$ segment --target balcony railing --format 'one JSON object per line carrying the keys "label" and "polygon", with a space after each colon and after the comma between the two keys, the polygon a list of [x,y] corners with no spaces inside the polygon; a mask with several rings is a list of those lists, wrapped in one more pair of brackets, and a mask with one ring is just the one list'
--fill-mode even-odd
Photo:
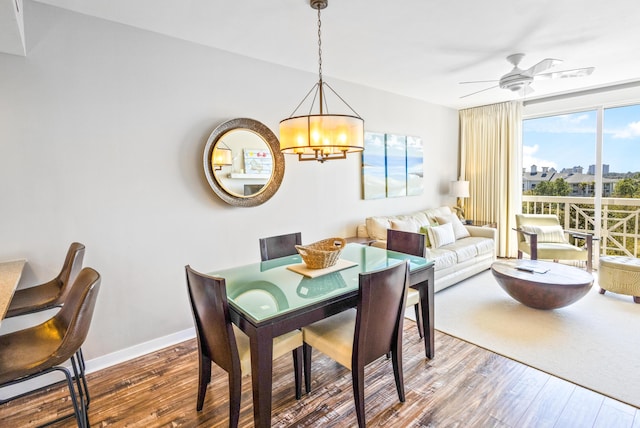
{"label": "balcony railing", "polygon": [[596,243],[599,255],[623,255],[637,257],[640,252],[640,199],[626,198],[602,198],[600,221],[596,219],[595,199],[586,197],[532,196],[523,194],[523,213],[553,214],[557,215],[565,230],[593,233],[599,239]]}

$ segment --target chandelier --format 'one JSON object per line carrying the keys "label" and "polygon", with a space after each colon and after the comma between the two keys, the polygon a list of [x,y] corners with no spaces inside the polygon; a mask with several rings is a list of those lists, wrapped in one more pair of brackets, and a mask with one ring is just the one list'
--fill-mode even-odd
{"label": "chandelier", "polygon": [[[329,84],[323,81],[322,73],[321,10],[327,7],[329,0],[310,0],[310,6],[317,11],[318,33],[319,79],[288,118],[280,121],[280,150],[286,154],[297,154],[300,161],[315,160],[321,162],[333,159],[345,159],[347,154],[353,152],[361,152],[364,148],[364,121]],[[339,99],[354,114],[330,114],[325,93],[325,89],[329,91]],[[297,111],[312,94],[313,96],[308,115],[296,115]],[[312,113],[317,100],[318,104],[317,114]]]}

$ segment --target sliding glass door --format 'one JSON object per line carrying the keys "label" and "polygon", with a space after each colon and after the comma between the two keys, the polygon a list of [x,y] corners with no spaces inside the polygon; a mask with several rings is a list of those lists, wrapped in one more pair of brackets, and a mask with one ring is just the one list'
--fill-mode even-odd
{"label": "sliding glass door", "polygon": [[603,106],[594,109],[526,119],[523,122],[523,212],[554,213],[560,217],[566,229],[593,232],[602,239],[600,245],[602,254],[622,254],[638,256],[640,245],[640,104],[607,108]]}

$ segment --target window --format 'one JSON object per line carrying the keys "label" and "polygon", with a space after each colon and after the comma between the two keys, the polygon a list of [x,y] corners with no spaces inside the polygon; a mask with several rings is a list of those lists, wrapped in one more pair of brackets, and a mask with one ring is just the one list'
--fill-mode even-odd
{"label": "window", "polygon": [[640,256],[640,104],[606,108],[526,119],[523,122],[523,213],[552,213],[558,216],[565,229],[592,232],[599,238],[600,254]]}
{"label": "window", "polygon": [[588,111],[523,120],[523,193],[532,195],[594,197],[595,174],[596,154],[596,137],[597,111]]}

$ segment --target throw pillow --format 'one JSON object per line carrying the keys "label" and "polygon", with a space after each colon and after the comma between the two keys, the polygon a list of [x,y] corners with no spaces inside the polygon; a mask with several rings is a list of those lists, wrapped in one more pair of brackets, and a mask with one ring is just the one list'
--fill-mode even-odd
{"label": "throw pillow", "polygon": [[419,233],[424,234],[425,236],[425,245],[428,249],[432,246],[429,235],[429,230],[431,227],[438,226],[438,222],[433,222],[429,224],[421,227],[419,231]]}
{"label": "throw pillow", "polygon": [[429,238],[433,248],[438,248],[444,245],[450,244],[455,242],[455,237],[453,227],[451,223],[446,223],[441,225],[430,227],[428,230]]}
{"label": "throw pillow", "polygon": [[[537,242],[554,243],[567,243],[562,227],[560,225],[540,226],[524,225],[521,227],[524,231],[537,234]],[[528,244],[530,241],[530,236],[525,234],[525,240]]]}
{"label": "throw pillow", "polygon": [[471,236],[468,231],[457,216],[458,215],[452,214],[447,215],[442,215],[436,216],[436,220],[440,225],[449,223],[452,225],[455,239],[459,239]]}
{"label": "throw pillow", "polygon": [[414,233],[418,232],[419,228],[418,224],[415,220],[408,218],[410,219],[402,220],[397,219],[391,220],[391,229],[408,232],[412,232]]}

